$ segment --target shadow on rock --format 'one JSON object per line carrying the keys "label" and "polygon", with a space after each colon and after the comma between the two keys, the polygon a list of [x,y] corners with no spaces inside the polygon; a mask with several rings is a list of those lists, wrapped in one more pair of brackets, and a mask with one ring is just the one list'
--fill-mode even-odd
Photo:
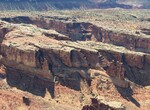
{"label": "shadow on rock", "polygon": [[54,97],[54,83],[41,78],[34,76],[30,76],[32,75],[22,73],[19,71],[13,71],[15,70],[11,71],[11,73],[9,72],[7,72],[7,84],[8,82],[9,86],[14,87],[16,87],[21,90],[30,92],[31,93],[38,96],[44,97],[46,93],[47,90],[50,94],[53,99]]}
{"label": "shadow on rock", "polygon": [[117,91],[120,93],[123,98],[129,101],[130,101],[138,107],[140,107],[140,103],[135,99],[132,97],[133,93],[133,91],[130,87],[128,88],[123,88],[116,86]]}

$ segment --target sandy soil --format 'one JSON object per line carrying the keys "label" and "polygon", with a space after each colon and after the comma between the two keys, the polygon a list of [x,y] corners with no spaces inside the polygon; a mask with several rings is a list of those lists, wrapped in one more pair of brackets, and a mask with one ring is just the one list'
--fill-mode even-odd
{"label": "sandy soil", "polygon": [[[82,106],[83,106],[90,103],[90,96],[83,93],[82,92],[73,90],[66,87],[64,87],[58,84],[55,88],[55,97],[53,100],[51,97],[48,93],[45,96],[45,97],[36,96],[32,94],[25,91],[22,91],[14,87],[10,87],[7,83],[5,76],[6,76],[4,67],[3,69],[2,67],[0,70],[0,110],[81,110]],[[99,89],[98,92],[99,96],[104,98],[104,100],[109,101],[117,101],[121,102],[126,106],[127,110],[149,110],[150,108],[150,87],[143,87],[145,88],[138,87],[134,87],[133,90],[132,100],[131,98],[128,100],[122,97],[115,87],[112,84],[112,86],[106,89]]]}

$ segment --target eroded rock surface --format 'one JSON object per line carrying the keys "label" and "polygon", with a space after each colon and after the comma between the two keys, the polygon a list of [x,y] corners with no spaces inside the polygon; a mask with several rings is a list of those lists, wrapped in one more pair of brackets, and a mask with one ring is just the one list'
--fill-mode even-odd
{"label": "eroded rock surface", "polygon": [[[13,87],[16,87],[22,90],[31,92],[31,93],[45,97],[47,90],[53,99],[61,93],[63,86],[68,88],[82,93],[83,96],[80,97],[82,103],[83,97],[86,94],[95,96],[99,95],[99,90],[109,90],[115,86],[120,94],[130,100],[132,95],[132,86],[148,86],[150,83],[150,63],[149,44],[150,38],[148,34],[144,35],[132,35],[128,33],[117,33],[116,31],[105,28],[91,22],[67,21],[64,17],[63,19],[59,18],[38,17],[22,16],[23,17],[9,18],[3,18],[4,21],[0,21],[0,44],[1,42],[0,51],[0,63],[6,66],[7,80],[8,84]],[[110,109],[109,108],[106,103],[106,108]],[[124,93],[125,90],[128,93]],[[24,19],[28,19],[27,21]]]}
{"label": "eroded rock surface", "polygon": [[100,101],[99,99],[93,98],[91,100],[91,105],[87,105],[82,108],[82,110],[125,110],[125,108],[122,103],[118,102],[113,101],[115,102],[108,102]]}

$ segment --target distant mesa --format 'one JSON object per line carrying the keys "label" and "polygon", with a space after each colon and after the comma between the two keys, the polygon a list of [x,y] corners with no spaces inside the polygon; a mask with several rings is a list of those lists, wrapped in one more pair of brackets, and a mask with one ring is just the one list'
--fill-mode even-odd
{"label": "distant mesa", "polygon": [[129,0],[56,0],[58,1],[52,0],[19,0],[1,0],[0,3],[0,10],[34,10],[38,11],[45,10],[52,10],[59,9],[57,10],[68,9],[99,9],[116,8],[130,9],[135,8],[146,9],[150,9],[150,5],[148,0]]}

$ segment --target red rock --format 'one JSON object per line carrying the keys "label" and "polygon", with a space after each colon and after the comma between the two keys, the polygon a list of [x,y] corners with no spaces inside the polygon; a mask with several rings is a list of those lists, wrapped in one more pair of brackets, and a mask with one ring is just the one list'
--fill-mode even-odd
{"label": "red rock", "polygon": [[137,55],[139,54],[134,55],[136,54],[125,54],[125,59],[128,65],[131,65],[129,66],[134,67],[143,68],[144,64],[144,56],[141,54]]}

